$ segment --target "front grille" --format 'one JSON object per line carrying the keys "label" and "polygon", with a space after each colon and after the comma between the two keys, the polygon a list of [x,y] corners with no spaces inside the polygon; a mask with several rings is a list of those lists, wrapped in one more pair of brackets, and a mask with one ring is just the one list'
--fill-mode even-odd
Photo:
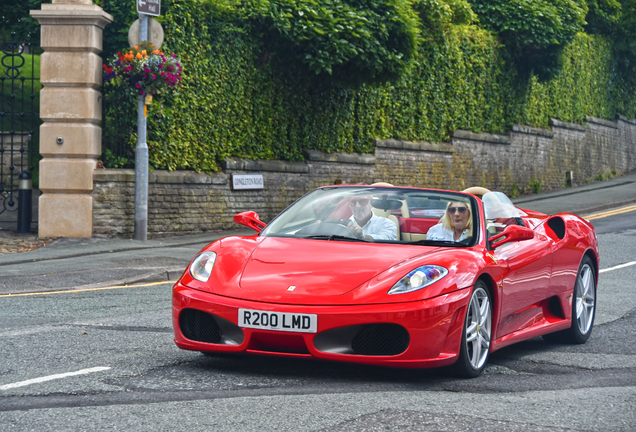
{"label": "front grille", "polygon": [[213,316],[205,312],[194,309],[185,309],[181,311],[179,318],[179,323],[182,334],[188,339],[199,342],[214,343],[220,343],[222,334],[220,327],[214,319]]}
{"label": "front grille", "polygon": [[380,356],[397,355],[403,353],[408,347],[410,339],[407,330],[401,326],[396,324],[371,324],[364,327],[352,340],[351,346],[355,354],[364,355],[376,355]]}
{"label": "front grille", "polygon": [[260,351],[280,353],[310,354],[303,336],[294,334],[286,334],[286,332],[268,333],[261,333],[256,331],[252,333],[248,349]]}

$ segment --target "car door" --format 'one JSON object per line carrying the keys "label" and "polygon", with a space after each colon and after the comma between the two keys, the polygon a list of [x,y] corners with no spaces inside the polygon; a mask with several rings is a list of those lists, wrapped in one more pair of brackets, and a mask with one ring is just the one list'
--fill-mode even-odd
{"label": "car door", "polygon": [[495,250],[492,254],[503,271],[502,285],[500,289],[501,297],[499,320],[497,327],[496,339],[532,325],[536,317],[542,314],[540,302],[545,299],[549,290],[552,268],[551,242],[549,238],[540,234],[535,234],[535,238],[505,245]]}
{"label": "car door", "polygon": [[[494,249],[492,255],[502,270],[502,279],[499,287],[500,293],[499,319],[495,337],[499,338],[532,325],[535,319],[542,314],[540,302],[545,299],[549,290],[552,271],[552,247],[553,241],[545,235],[535,232],[532,239],[508,243]],[[486,230],[489,237],[503,231],[509,225],[524,225],[519,212],[506,195],[500,192],[489,192],[482,197],[486,222]]]}

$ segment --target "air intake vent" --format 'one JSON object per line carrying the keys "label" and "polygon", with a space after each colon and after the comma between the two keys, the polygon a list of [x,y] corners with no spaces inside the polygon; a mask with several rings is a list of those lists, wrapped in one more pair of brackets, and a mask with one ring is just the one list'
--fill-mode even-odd
{"label": "air intake vent", "polygon": [[364,355],[373,355],[382,356],[397,355],[403,353],[408,347],[410,341],[408,331],[401,326],[396,324],[372,324],[364,327],[353,339],[351,345],[355,354]]}
{"label": "air intake vent", "polygon": [[193,309],[185,309],[180,312],[179,323],[182,334],[188,339],[195,341],[209,343],[220,343],[222,334],[221,330],[212,315],[205,312]]}
{"label": "air intake vent", "polygon": [[565,235],[565,224],[562,218],[558,217],[554,217],[547,221],[548,226],[552,229],[558,238],[559,239],[563,239]]}

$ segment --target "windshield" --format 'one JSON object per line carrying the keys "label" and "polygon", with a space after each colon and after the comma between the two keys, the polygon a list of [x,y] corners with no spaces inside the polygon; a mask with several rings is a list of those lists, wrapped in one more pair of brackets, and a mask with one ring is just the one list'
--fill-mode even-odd
{"label": "windshield", "polygon": [[261,236],[386,243],[429,244],[439,246],[461,246],[472,245],[476,241],[478,228],[476,205],[475,199],[465,194],[434,190],[387,187],[359,186],[338,186],[321,188],[309,193],[293,204],[277,217],[261,232]]}

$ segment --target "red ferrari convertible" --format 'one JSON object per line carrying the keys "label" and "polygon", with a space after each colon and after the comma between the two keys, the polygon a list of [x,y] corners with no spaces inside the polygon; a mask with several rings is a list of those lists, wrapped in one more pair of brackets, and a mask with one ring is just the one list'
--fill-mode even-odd
{"label": "red ferrari convertible", "polygon": [[266,225],[252,211],[236,215],[234,221],[258,231],[256,235],[227,237],[210,244],[196,256],[173,289],[173,325],[177,347],[207,353],[243,353],[315,358],[389,366],[418,368],[448,366],[459,376],[472,377],[481,373],[491,352],[513,343],[542,335],[547,339],[582,344],[589,338],[594,321],[599,258],[596,234],[588,221],[566,212],[551,216],[515,207],[505,194],[475,187],[462,192],[381,185],[325,186],[308,193]]}

